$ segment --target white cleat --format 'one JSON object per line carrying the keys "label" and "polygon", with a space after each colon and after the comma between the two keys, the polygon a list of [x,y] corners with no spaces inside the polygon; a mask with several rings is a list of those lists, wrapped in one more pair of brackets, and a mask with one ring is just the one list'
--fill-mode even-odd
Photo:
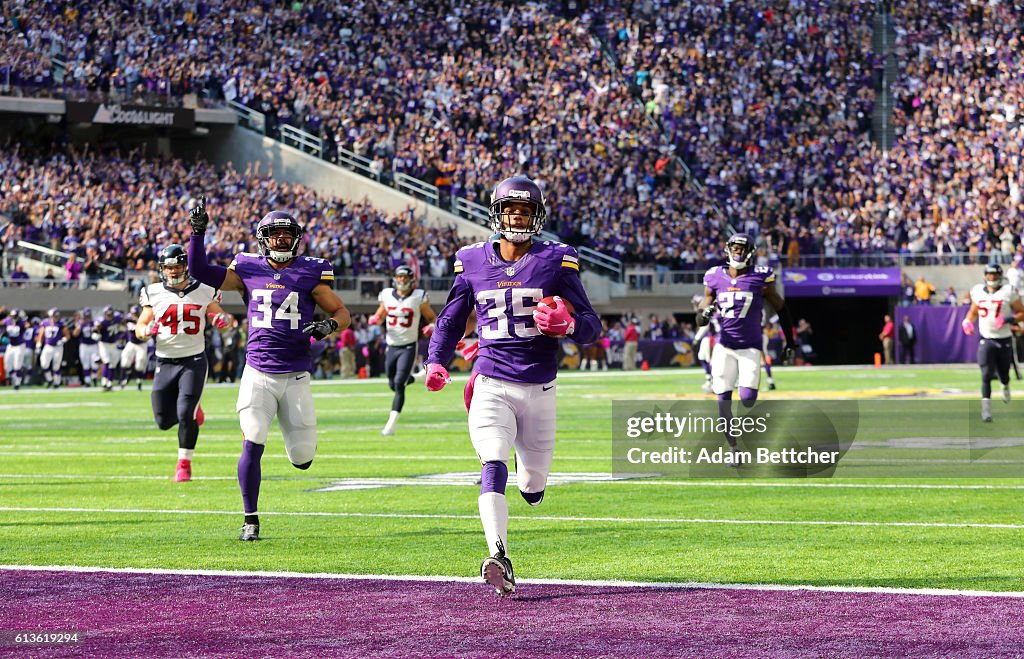
{"label": "white cleat", "polygon": [[1002,385],[1002,401],[1007,404],[1010,402],[1011,398],[1010,389],[1008,385]]}
{"label": "white cleat", "polygon": [[712,383],[710,380],[706,380],[702,386],[701,385],[701,390],[705,393],[711,393],[712,391]]}
{"label": "white cleat", "polygon": [[991,401],[990,399],[982,399],[981,404],[981,414],[983,422],[992,422]]}
{"label": "white cleat", "polygon": [[388,424],[379,432],[383,436],[390,436],[394,435],[395,431],[394,426]]}

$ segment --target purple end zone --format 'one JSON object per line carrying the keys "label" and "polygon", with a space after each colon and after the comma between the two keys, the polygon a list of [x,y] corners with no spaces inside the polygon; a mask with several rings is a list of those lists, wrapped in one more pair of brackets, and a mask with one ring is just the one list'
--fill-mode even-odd
{"label": "purple end zone", "polygon": [[1024,651],[1024,600],[1014,598],[781,591],[539,585],[523,584],[517,597],[500,600],[483,584],[402,581],[19,571],[0,571],[0,630],[80,630],[86,635],[84,646],[34,649],[31,656],[177,657],[206,654],[222,656],[480,656],[720,656],[803,655],[852,656],[1020,656]]}

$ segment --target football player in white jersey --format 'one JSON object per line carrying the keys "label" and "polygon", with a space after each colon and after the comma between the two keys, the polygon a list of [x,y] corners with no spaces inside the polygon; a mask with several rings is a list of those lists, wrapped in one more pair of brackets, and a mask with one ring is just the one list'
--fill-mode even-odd
{"label": "football player in white jersey", "polygon": [[411,373],[417,356],[420,317],[425,318],[429,324],[423,330],[424,336],[430,336],[436,316],[429,302],[428,293],[423,289],[417,288],[413,269],[407,265],[401,265],[395,269],[392,288],[385,288],[378,296],[380,304],[377,310],[368,321],[371,325],[386,322],[386,371],[389,386],[394,393],[392,407],[389,419],[380,433],[385,436],[392,435],[404,405],[406,386],[412,383]]}
{"label": "football player in white jersey", "polygon": [[970,292],[971,306],[962,324],[963,331],[968,335],[974,335],[976,320],[981,337],[976,358],[982,374],[982,419],[986,422],[992,422],[991,401],[991,380],[998,378],[1002,385],[1002,398],[1005,403],[1010,402],[1009,373],[1013,361],[1012,332],[1008,319],[1017,322],[1024,321],[1024,306],[1017,291],[1005,282],[1001,265],[991,264],[984,269],[985,282],[974,286]]}
{"label": "football player in white jersey", "polygon": [[159,428],[164,431],[178,424],[178,461],[174,478],[175,482],[191,481],[191,467],[203,414],[199,405],[208,370],[204,333],[208,315],[214,327],[222,329],[228,325],[228,318],[219,304],[220,294],[216,289],[190,278],[187,267],[187,254],[183,245],[171,244],[160,251],[158,265],[162,281],[144,287],[140,296],[142,311],[135,325],[136,337],[143,339],[153,336],[156,342],[156,361],[151,398],[154,416]]}

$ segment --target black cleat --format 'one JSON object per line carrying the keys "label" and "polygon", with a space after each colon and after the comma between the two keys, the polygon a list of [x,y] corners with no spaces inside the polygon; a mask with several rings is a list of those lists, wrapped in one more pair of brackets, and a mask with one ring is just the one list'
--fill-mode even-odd
{"label": "black cleat", "polygon": [[260,540],[259,533],[259,524],[249,524],[247,523],[243,525],[239,539],[241,541],[256,541]]}
{"label": "black cleat", "polygon": [[514,593],[516,589],[512,563],[505,555],[504,546],[499,542],[499,550],[494,556],[486,558],[481,565],[481,575],[484,582],[494,587],[496,592],[499,596],[504,597]]}
{"label": "black cleat", "polygon": [[776,385],[774,382],[770,382],[769,385],[769,390],[774,390],[776,389]]}

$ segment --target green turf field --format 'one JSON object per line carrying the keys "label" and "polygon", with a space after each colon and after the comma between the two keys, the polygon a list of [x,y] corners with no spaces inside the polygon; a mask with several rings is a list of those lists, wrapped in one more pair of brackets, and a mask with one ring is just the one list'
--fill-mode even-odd
{"label": "green turf field", "polygon": [[[105,393],[94,389],[30,390],[0,392],[0,543],[4,564],[302,571],[371,574],[475,575],[486,548],[477,514],[477,488],[471,483],[480,469],[467,437],[460,379],[441,393],[428,395],[420,381],[410,391],[396,436],[379,436],[392,399],[384,381],[315,382],[320,442],[314,466],[304,473],[289,466],[279,436],[272,435],[263,463],[261,543],[238,543],[241,504],[235,473],[241,438],[234,412],[235,386],[209,387],[202,401],[206,412],[190,483],[171,483],[176,459],[176,431],[160,432],[152,422],[148,390]],[[701,373],[694,369],[626,374],[568,374],[559,380],[559,428],[551,485],[542,507],[529,508],[510,482],[510,547],[518,577],[913,587],[1024,592],[1024,479],[752,480],[612,479],[611,401],[647,397],[659,400],[700,399]],[[860,370],[779,369],[779,391],[761,393],[765,399],[923,397],[939,399],[976,398],[979,385],[976,367],[954,369]],[[1024,431],[1017,408],[994,403],[1002,438]],[[905,420],[893,419],[893,438],[906,434]]]}

